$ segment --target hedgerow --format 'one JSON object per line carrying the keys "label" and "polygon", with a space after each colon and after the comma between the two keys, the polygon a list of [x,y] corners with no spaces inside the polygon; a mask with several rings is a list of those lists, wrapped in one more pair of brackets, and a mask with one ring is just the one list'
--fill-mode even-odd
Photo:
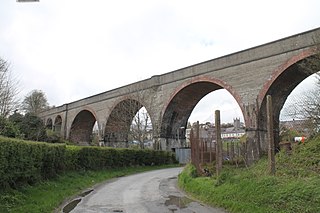
{"label": "hedgerow", "polygon": [[21,185],[28,184],[32,184],[37,182],[55,177],[59,174],[69,171],[99,170],[111,168],[125,167],[143,165],[160,165],[174,163],[175,159],[172,153],[163,151],[124,149],[118,149],[102,147],[86,147],[70,146],[63,144],[51,144],[39,142],[26,141],[10,138],[0,137],[0,190],[7,188],[17,188]]}

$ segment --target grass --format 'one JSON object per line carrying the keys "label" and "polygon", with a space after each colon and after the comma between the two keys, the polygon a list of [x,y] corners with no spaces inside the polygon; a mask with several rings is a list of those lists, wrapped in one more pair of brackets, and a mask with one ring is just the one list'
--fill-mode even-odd
{"label": "grass", "polygon": [[291,155],[281,152],[276,157],[276,162],[277,168],[275,176],[269,175],[267,169],[267,159],[262,159],[253,166],[249,168],[235,168],[230,165],[224,166],[223,171],[220,176],[206,177],[196,177],[195,168],[189,164],[179,176],[179,186],[196,198],[214,206],[225,208],[228,212],[281,212],[286,213],[297,212],[320,212],[320,137],[315,139],[306,143],[295,146]]}
{"label": "grass", "polygon": [[10,190],[0,193],[0,212],[4,213],[9,212],[30,212],[35,213],[52,212],[68,198],[80,193],[82,191],[97,184],[112,178],[128,175],[141,172],[170,167],[175,167],[178,165],[167,165],[165,166],[154,166],[136,167],[132,167],[108,170],[96,171],[70,172],[60,176],[55,179],[47,181],[31,186],[26,186],[17,190]]}

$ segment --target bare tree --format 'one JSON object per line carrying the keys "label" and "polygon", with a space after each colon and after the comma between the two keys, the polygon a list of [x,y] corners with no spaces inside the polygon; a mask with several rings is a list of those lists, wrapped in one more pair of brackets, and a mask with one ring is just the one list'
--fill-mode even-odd
{"label": "bare tree", "polygon": [[9,68],[9,66],[8,62],[0,58],[0,115],[4,117],[7,117],[8,115],[19,107],[19,102],[17,98],[19,92],[18,87],[18,82],[14,77],[13,79],[12,74]]}
{"label": "bare tree", "polygon": [[33,90],[27,95],[22,103],[22,107],[24,111],[25,110],[26,113],[31,113],[35,115],[37,115],[43,110],[48,109],[49,106],[45,93],[40,90]]}
{"label": "bare tree", "polygon": [[317,82],[315,88],[314,88],[309,92],[305,94],[304,95],[305,104],[301,106],[301,112],[302,116],[306,118],[307,121],[309,121],[307,124],[312,131],[313,132],[319,132],[320,122],[320,75],[318,72],[317,75]]}
{"label": "bare tree", "polygon": [[135,140],[139,141],[141,150],[142,149],[144,149],[144,142],[152,139],[152,126],[151,122],[150,117],[145,108],[143,107],[138,111],[134,117],[130,128],[129,137],[130,137],[134,140]]}
{"label": "bare tree", "polygon": [[316,78],[316,82],[313,88],[307,91],[302,92],[299,96],[300,97],[293,97],[290,103],[286,106],[284,110],[285,116],[291,118],[295,120],[299,120],[304,121],[303,124],[304,129],[307,130],[307,134],[311,134],[319,132],[320,122],[320,73],[318,72],[315,77]]}
{"label": "bare tree", "polygon": [[117,143],[121,144],[126,143],[126,146],[128,146],[128,141],[139,141],[140,148],[144,148],[144,141],[152,139],[152,129],[151,120],[149,115],[143,106],[142,103],[147,94],[143,90],[136,88],[135,91],[128,91],[127,94],[132,94],[131,98],[126,99],[121,102],[113,109],[111,114],[106,125],[105,137],[105,141],[111,144],[108,145],[114,146],[118,146]]}

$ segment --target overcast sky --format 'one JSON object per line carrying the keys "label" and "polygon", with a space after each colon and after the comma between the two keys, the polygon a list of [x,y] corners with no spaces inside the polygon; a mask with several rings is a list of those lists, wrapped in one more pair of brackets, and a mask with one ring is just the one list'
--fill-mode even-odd
{"label": "overcast sky", "polygon": [[[0,56],[10,62],[12,72],[20,80],[21,94],[22,98],[33,89],[42,90],[47,96],[49,103],[57,106],[122,86],[157,75],[165,73],[197,63],[208,60],[315,28],[320,27],[320,0],[271,0],[267,1],[229,0],[199,0],[195,1],[181,0],[119,0],[115,1],[103,0],[42,0],[36,3],[19,3],[14,0],[0,0]],[[203,109],[192,114],[192,119],[201,121],[209,120],[214,109],[220,108],[222,112],[222,121],[230,121],[236,117],[242,117],[240,110],[233,99],[222,91],[214,94],[219,97],[219,101],[213,101],[212,96],[204,98],[197,108]]]}

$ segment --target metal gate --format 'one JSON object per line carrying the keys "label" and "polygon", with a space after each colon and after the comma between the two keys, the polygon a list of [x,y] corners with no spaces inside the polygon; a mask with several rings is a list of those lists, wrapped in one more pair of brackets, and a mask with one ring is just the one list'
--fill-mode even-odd
{"label": "metal gate", "polygon": [[191,129],[190,135],[191,155],[191,162],[197,169],[198,173],[202,173],[202,165],[213,162],[215,160],[216,156],[216,149],[215,142],[212,137],[208,138],[200,138],[199,131],[199,125],[196,125],[196,127]]}

